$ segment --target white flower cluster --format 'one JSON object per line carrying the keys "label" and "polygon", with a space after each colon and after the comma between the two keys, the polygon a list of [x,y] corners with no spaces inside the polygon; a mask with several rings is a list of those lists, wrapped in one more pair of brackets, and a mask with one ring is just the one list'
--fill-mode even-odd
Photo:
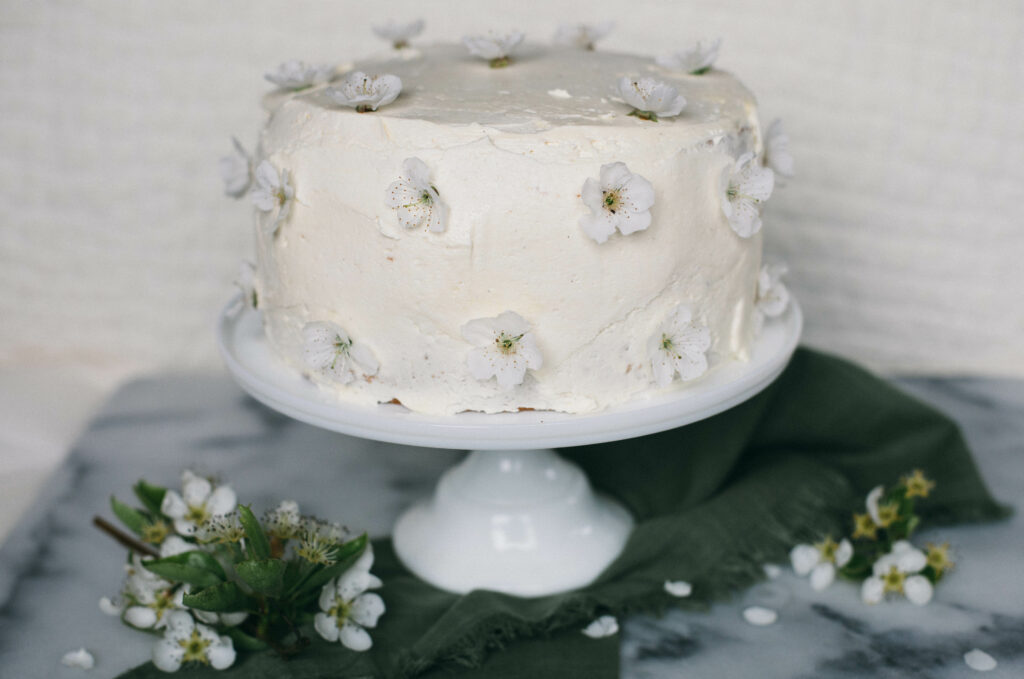
{"label": "white flower cluster", "polygon": [[370,573],[374,558],[372,548],[368,545],[365,551],[353,566],[342,575],[323,586],[319,599],[320,612],[314,617],[314,627],[326,641],[341,643],[352,651],[365,651],[372,647],[372,639],[366,630],[374,628],[385,611],[385,605],[380,595],[367,591],[381,587],[381,580]]}

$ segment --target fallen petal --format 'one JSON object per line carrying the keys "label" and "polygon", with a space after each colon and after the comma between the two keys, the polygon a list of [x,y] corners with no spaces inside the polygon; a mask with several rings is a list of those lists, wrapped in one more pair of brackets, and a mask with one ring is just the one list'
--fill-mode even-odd
{"label": "fallen petal", "polygon": [[688,582],[679,580],[681,581],[665,581],[664,586],[665,591],[671,595],[677,597],[688,597],[692,592],[692,585]]}
{"label": "fallen petal", "polygon": [[984,672],[994,670],[997,666],[997,662],[990,654],[976,648],[964,654],[964,660],[968,667],[976,671]]}
{"label": "fallen petal", "polygon": [[616,634],[619,629],[617,619],[613,616],[607,614],[596,619],[581,631],[588,637],[596,639],[610,636]]}
{"label": "fallen petal", "polygon": [[95,662],[94,658],[90,652],[83,648],[67,652],[62,658],[61,662],[64,666],[79,668],[86,670],[93,669]]}
{"label": "fallen petal", "polygon": [[757,626],[766,626],[774,624],[778,618],[777,612],[771,609],[759,606],[751,606],[744,609],[742,613],[743,617],[749,624]]}

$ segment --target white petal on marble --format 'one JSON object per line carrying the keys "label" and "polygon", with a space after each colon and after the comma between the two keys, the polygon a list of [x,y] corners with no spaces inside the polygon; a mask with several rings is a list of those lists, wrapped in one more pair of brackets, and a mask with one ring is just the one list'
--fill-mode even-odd
{"label": "white petal on marble", "polygon": [[86,670],[92,669],[95,664],[95,660],[92,654],[84,648],[80,648],[75,650],[65,653],[61,659],[61,663],[66,666]]}
{"label": "white petal on marble", "polygon": [[588,637],[596,639],[610,636],[616,634],[619,630],[618,620],[614,616],[608,615],[603,615],[591,622],[587,627],[582,630],[582,633]]}
{"label": "white petal on marble", "polygon": [[778,615],[776,611],[772,609],[760,606],[750,606],[745,608],[742,613],[744,620],[750,624],[756,626],[768,626],[773,624],[778,620]]}
{"label": "white petal on marble", "polygon": [[664,586],[664,590],[669,594],[676,597],[682,598],[691,596],[692,590],[692,586],[689,582],[680,580],[681,581],[665,581]]}
{"label": "white petal on marble", "polygon": [[780,577],[782,573],[782,569],[779,565],[772,563],[767,563],[762,566],[765,576],[770,580],[774,580]]}
{"label": "white petal on marble", "polygon": [[907,599],[913,604],[919,606],[923,606],[929,603],[933,597],[934,589],[932,583],[925,576],[919,575],[912,575],[905,580],[904,585],[904,593]]}
{"label": "white petal on marble", "polygon": [[848,539],[844,538],[840,542],[835,552],[835,565],[839,568],[841,568],[849,562],[853,555],[853,549],[852,545]]}
{"label": "white petal on marble", "polygon": [[989,653],[976,648],[964,654],[964,662],[973,670],[981,672],[985,672],[994,670],[998,664],[996,660]]}
{"label": "white petal on marble", "polygon": [[836,570],[834,565],[830,562],[822,562],[813,567],[810,574],[810,584],[812,589],[816,591],[822,591],[831,585],[835,581]]}
{"label": "white petal on marble", "polygon": [[864,580],[861,587],[861,598],[864,603],[869,604],[876,604],[882,601],[884,597],[884,584],[880,577],[873,576]]}
{"label": "white petal on marble", "polygon": [[111,616],[120,616],[123,610],[121,606],[118,605],[108,597],[101,597],[98,604],[101,611],[105,614]]}
{"label": "white petal on marble", "polygon": [[793,569],[798,576],[805,576],[811,572],[812,568],[818,564],[820,560],[820,553],[817,548],[812,545],[806,544],[797,544],[790,552],[790,558]]}

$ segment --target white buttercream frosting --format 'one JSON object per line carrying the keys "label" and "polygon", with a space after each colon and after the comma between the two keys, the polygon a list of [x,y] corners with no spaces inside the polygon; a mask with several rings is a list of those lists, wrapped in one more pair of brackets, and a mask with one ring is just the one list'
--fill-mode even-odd
{"label": "white buttercream frosting", "polygon": [[[393,74],[403,81],[401,96],[387,106],[365,114],[334,104],[322,88],[266,99],[270,115],[257,156],[289,171],[295,188],[291,215],[276,233],[256,229],[261,309],[270,342],[295,369],[304,371],[302,329],[307,323],[332,322],[361,340],[380,363],[376,374],[344,384],[324,384],[343,400],[370,403],[397,400],[414,411],[444,415],[469,410],[493,412],[528,408],[583,412],[597,410],[656,390],[647,341],[676,307],[684,303],[711,335],[710,366],[745,358],[752,334],[751,321],[761,257],[761,235],[739,239],[721,210],[719,180],[743,139],[760,138],[754,98],[733,76],[717,70],[698,77],[672,72],[643,57],[526,44],[507,68],[493,69],[458,45],[429,47],[408,54],[354,64],[367,75]],[[510,308],[528,320],[544,364],[511,390],[473,377],[466,364],[473,346],[460,331],[470,320],[495,317]],[[605,165],[618,162],[650,182],[655,195],[649,228],[598,245],[578,225],[588,213],[580,188]],[[384,196],[411,156],[422,160],[447,212],[444,232],[404,228]],[[628,116],[632,108],[617,97],[616,84],[623,77],[653,77],[676,88],[688,103],[680,115],[654,122]],[[678,380],[666,389],[689,387]]]}

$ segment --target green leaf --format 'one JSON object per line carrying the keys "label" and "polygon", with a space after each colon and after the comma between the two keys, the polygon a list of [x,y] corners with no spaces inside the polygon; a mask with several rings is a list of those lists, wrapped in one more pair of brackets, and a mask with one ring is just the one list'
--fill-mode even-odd
{"label": "green leaf", "polygon": [[166,492],[165,488],[149,484],[145,480],[141,480],[132,488],[136,495],[143,504],[154,516],[162,516],[161,506]]}
{"label": "green leaf", "polygon": [[367,535],[363,535],[339,546],[335,554],[336,561],[333,565],[326,567],[310,576],[298,590],[299,594],[312,591],[318,592],[327,582],[339,576],[349,569],[358,559],[366,548],[368,540]]}
{"label": "green leaf", "polygon": [[262,527],[249,507],[244,505],[238,505],[238,511],[239,519],[245,531],[247,542],[247,548],[251,558],[260,561],[269,559],[270,555],[270,549],[268,541]]}
{"label": "green leaf", "polygon": [[256,602],[244,593],[235,582],[223,582],[184,596],[183,600],[184,606],[201,610],[215,612],[226,612],[253,611],[256,607]]}
{"label": "green leaf", "polygon": [[112,511],[123,524],[136,534],[141,535],[143,527],[148,523],[147,518],[138,510],[119,501],[112,495],[110,500]]}
{"label": "green leaf", "polygon": [[148,570],[168,580],[187,583],[200,587],[207,587],[221,583],[226,579],[226,575],[222,567],[213,556],[203,551],[194,550],[161,559],[147,560],[142,562],[144,567]]}
{"label": "green leaf", "polygon": [[284,561],[273,559],[265,560],[251,560],[238,563],[235,567],[237,575],[244,582],[255,592],[267,596],[276,596],[280,593],[286,565]]}
{"label": "green leaf", "polygon": [[258,651],[270,648],[266,643],[261,640],[246,633],[237,627],[227,628],[226,635],[232,639],[234,648],[239,650],[252,651]]}

